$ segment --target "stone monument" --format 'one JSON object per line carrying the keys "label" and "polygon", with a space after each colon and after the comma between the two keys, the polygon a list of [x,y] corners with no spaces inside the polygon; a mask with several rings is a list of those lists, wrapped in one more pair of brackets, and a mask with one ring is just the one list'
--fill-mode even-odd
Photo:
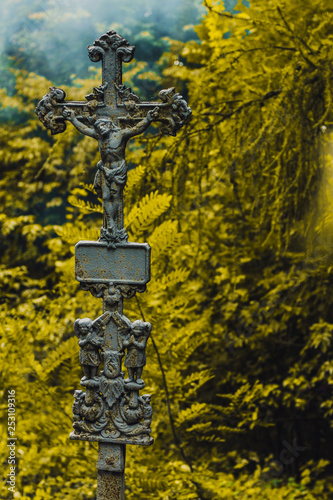
{"label": "stone monument", "polygon": [[125,498],[125,482],[124,477],[126,444],[149,445],[153,443],[150,426],[152,417],[151,398],[149,394],[139,395],[145,384],[141,375],[146,362],[145,350],[152,328],[150,323],[139,320],[132,321],[123,315],[123,298],[131,298],[138,292],[143,292],[150,277],[150,248],[148,244],[130,243],[123,222],[123,190],[127,179],[126,146],[129,139],[144,132],[153,121],[159,122],[161,134],[175,135],[192,114],[186,102],[173,88],[159,91],[160,102],[144,102],[122,83],[122,63],[132,61],[135,47],[114,31],[108,31],[87,48],[89,57],[94,62],[102,61],[102,84],[85,97],[86,101],[65,101],[65,91],[52,86],[36,107],[36,114],[52,135],[65,132],[67,120],[80,132],[97,140],[101,159],[97,164],[94,186],[97,194],[103,201],[103,223],[98,241],[81,241],[77,243],[75,253],[75,275],[82,289],[103,300],[103,313],[97,319],[83,318],[75,320],[74,329],[79,345],[79,358],[83,373],[80,383],[85,390],[75,390],[73,406],[73,430],[70,435],[71,440],[99,441],[97,500],[117,500]]}

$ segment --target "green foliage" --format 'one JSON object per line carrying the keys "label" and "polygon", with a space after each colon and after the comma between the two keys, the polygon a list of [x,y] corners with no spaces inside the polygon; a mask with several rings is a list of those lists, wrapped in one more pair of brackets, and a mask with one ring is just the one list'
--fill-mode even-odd
{"label": "green foliage", "polygon": [[[127,153],[128,162],[140,166],[130,171],[125,195],[126,221],[131,241],[148,241],[152,247],[152,280],[146,292],[127,302],[125,313],[131,320],[142,318],[153,323],[144,377],[155,408],[152,429],[155,440],[153,448],[127,447],[127,499],[146,499],[330,499],[332,487],[331,441],[332,435],[332,248],[330,234],[332,227],[332,15],[320,0],[300,2],[254,0],[248,8],[241,3],[224,7],[222,2],[206,0],[207,15],[197,30],[202,43],[170,41],[170,49],[158,60],[163,72],[163,87],[186,84],[194,118],[176,138],[148,135],[132,140]],[[64,134],[50,138],[33,115],[34,105],[52,83],[28,71],[16,71],[16,94],[11,96],[1,89],[2,107],[17,110],[23,123],[7,122],[0,134],[1,251],[1,392],[5,409],[8,388],[17,390],[17,499],[95,498],[97,444],[70,442],[72,393],[79,385],[80,369],[72,322],[78,317],[98,317],[102,303],[79,289],[74,279],[74,244],[80,239],[96,239],[101,222],[100,203],[91,186],[98,157],[95,140],[80,136],[70,125]],[[66,90],[69,99],[79,99],[99,83],[100,73],[95,71]],[[131,85],[137,73],[132,65],[123,79]],[[1,458],[6,470],[8,451],[1,443]],[[4,485],[0,496],[11,498]],[[1,421],[6,430],[6,411]]]}

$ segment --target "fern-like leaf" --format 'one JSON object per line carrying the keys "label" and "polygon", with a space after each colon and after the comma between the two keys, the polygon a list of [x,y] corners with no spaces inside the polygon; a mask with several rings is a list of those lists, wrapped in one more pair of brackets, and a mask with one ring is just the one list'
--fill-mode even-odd
{"label": "fern-like leaf", "polygon": [[74,227],[72,224],[66,224],[62,226],[54,226],[55,231],[57,235],[61,237],[61,239],[71,245],[75,245],[78,241],[83,240],[97,240],[99,237],[99,229],[94,227],[90,228],[83,224],[78,222]]}
{"label": "fern-like leaf", "polygon": [[181,244],[182,234],[178,232],[177,225],[178,225],[177,221],[167,220],[157,227],[149,238],[148,237],[148,242],[152,248],[152,261],[156,260],[164,254],[170,253],[175,248]]}
{"label": "fern-like leaf", "polygon": [[83,188],[84,189],[89,192],[91,192],[95,194],[96,194],[96,192],[93,184],[90,183],[88,184],[81,182],[80,184]]}
{"label": "fern-like leaf", "polygon": [[140,183],[144,176],[146,172],[146,170],[145,166],[139,165],[137,167],[128,171],[127,182],[125,189],[125,195],[127,195],[132,194],[132,193],[137,187]]}
{"label": "fern-like leaf", "polygon": [[102,205],[98,205],[91,203],[92,202],[82,200],[71,194],[68,198],[68,202],[73,206],[80,209],[81,212],[86,213],[92,212],[99,213],[103,213],[103,210]]}
{"label": "fern-like leaf", "polygon": [[172,320],[175,316],[179,316],[180,312],[183,312],[189,301],[187,297],[183,295],[178,295],[166,301],[165,300],[160,304],[155,303],[155,306],[150,314],[151,321],[160,323],[162,321],[164,322],[168,320]]}
{"label": "fern-like leaf", "polygon": [[184,383],[183,381],[184,386],[189,385],[191,386],[189,390],[186,392],[185,397],[187,399],[194,394],[196,394],[199,389],[207,382],[213,379],[214,375],[211,370],[202,370],[202,371],[194,373],[185,378]]}
{"label": "fern-like leaf", "polygon": [[143,198],[137,207],[133,208],[125,219],[125,227],[130,228],[131,233],[134,235],[138,235],[147,230],[155,220],[169,208],[172,197],[171,195],[161,194],[157,191],[151,193]]}
{"label": "fern-like leaf", "polygon": [[205,414],[210,414],[211,411],[209,407],[210,406],[205,403],[199,403],[197,402],[192,404],[189,408],[182,410],[178,413],[177,420],[178,425],[187,424],[200,416],[204,415]]}
{"label": "fern-like leaf", "polygon": [[189,270],[182,268],[178,268],[172,271],[165,275],[160,279],[153,282],[150,287],[150,293],[157,293],[163,290],[168,289],[174,286],[187,280],[189,274]]}

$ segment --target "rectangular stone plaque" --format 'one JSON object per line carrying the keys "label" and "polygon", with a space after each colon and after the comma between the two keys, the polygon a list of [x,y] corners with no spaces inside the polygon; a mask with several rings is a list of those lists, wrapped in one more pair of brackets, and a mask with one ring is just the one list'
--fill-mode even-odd
{"label": "rectangular stone plaque", "polygon": [[92,283],[109,283],[135,285],[146,284],[150,279],[150,246],[146,243],[131,243],[119,244],[114,248],[108,248],[106,243],[91,241],[79,241],[75,247],[75,277],[79,282]]}

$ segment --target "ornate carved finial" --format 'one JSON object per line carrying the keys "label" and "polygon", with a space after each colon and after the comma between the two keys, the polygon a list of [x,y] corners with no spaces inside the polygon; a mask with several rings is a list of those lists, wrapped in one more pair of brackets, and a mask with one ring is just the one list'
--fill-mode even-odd
{"label": "ornate carved finial", "polygon": [[101,60],[106,51],[111,50],[117,53],[118,56],[125,62],[129,62],[133,59],[134,55],[135,47],[130,45],[128,41],[114,31],[110,30],[105,33],[98,38],[91,46],[88,46],[88,53],[89,57],[93,62],[97,62]]}

